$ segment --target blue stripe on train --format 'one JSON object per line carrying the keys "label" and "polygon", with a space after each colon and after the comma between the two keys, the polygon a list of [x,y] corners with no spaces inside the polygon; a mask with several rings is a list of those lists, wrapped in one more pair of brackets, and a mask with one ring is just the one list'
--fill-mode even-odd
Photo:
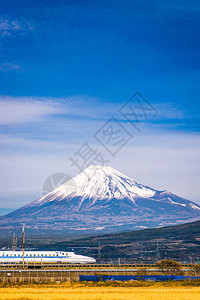
{"label": "blue stripe on train", "polygon": [[[70,258],[67,256],[24,256],[24,258]],[[12,258],[11,259],[23,258],[23,256],[0,256],[0,260],[1,258],[6,259]]]}

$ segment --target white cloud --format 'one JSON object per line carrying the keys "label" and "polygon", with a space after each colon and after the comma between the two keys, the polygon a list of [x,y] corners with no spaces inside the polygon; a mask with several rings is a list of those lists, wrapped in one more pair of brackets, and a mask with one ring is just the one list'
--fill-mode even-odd
{"label": "white cloud", "polygon": [[[81,96],[57,98],[14,97],[3,96],[0,99],[0,125],[3,124],[20,123],[29,122],[46,115],[61,114],[66,116],[71,122],[74,118],[75,121],[79,120],[80,122],[87,121],[93,121],[102,122],[114,116],[116,118],[122,121],[125,121],[124,117],[120,114],[119,109],[123,103],[114,103],[107,101],[103,103],[102,99]],[[181,119],[188,118],[187,114],[178,108],[169,103],[154,105],[158,112],[157,117],[148,116],[145,122],[160,121],[168,119],[178,120],[179,123]],[[13,68],[18,69],[18,66],[13,65]]]}
{"label": "white cloud", "polygon": [[38,100],[26,97],[19,98],[7,97],[0,97],[0,125],[6,125],[22,123],[35,122],[42,119],[43,117],[51,115],[58,113],[61,113],[61,110],[58,105],[49,100],[45,101]]}
{"label": "white cloud", "polygon": [[181,110],[175,105],[169,102],[170,103],[166,103],[160,104],[162,103],[154,104],[158,112],[157,118],[162,119],[182,119],[187,117],[188,116],[187,113]]}

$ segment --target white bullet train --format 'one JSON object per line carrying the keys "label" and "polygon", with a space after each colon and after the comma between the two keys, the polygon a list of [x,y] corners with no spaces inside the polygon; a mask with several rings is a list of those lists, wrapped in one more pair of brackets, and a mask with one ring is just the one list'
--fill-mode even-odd
{"label": "white bullet train", "polygon": [[[24,253],[24,262],[27,263],[41,262],[54,263],[75,263],[82,264],[95,263],[96,261],[94,258],[76,254],[74,252],[54,251],[33,251],[25,250]],[[0,254],[0,263],[22,263],[23,261],[23,251],[18,250],[14,251],[2,251],[1,249]]]}

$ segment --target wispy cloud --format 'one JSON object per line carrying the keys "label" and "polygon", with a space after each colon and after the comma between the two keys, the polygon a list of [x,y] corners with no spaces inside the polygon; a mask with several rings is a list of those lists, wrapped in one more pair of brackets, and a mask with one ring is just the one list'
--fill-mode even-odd
{"label": "wispy cloud", "polygon": [[[1,72],[20,72],[24,71],[24,67],[22,67],[21,62],[18,61],[16,53],[17,46],[16,41],[13,45],[13,38],[17,38],[21,37],[23,38],[29,34],[34,32],[34,27],[32,23],[28,20],[22,17],[17,19],[12,18],[7,15],[0,17],[0,29],[1,51],[2,49],[0,56],[1,60],[0,69]],[[9,55],[9,52],[14,52],[13,53],[13,56]]]}
{"label": "wispy cloud", "polygon": [[24,19],[15,19],[13,20],[7,16],[5,16],[0,18],[0,33],[1,37],[8,37],[14,34],[15,33],[21,34],[25,34],[27,32],[33,31],[34,29],[33,24],[29,23],[31,22]]}
{"label": "wispy cloud", "polygon": [[47,116],[59,113],[61,113],[61,108],[55,103],[50,100],[44,101],[40,101],[42,100],[29,97],[0,97],[0,125],[7,125],[12,124],[25,123],[36,122]]}
{"label": "wispy cloud", "polygon": [[[77,124],[79,126],[84,126],[81,128],[91,127],[91,122],[99,126],[102,123],[112,117],[116,118],[122,122],[127,122],[125,118],[120,114],[119,109],[123,103],[115,103],[96,98],[88,97],[79,95],[81,96],[72,96],[60,98],[45,97],[20,97],[0,96],[0,125],[17,124],[35,122],[45,117],[49,116],[56,117],[56,122],[54,122],[54,131],[65,125],[66,127],[73,124]],[[169,102],[164,104],[154,104],[154,106],[158,112],[156,117],[148,116],[147,120],[141,118],[141,123],[150,123],[165,127],[167,121],[173,121],[171,125],[181,124],[181,121],[194,117]],[[48,120],[50,125],[52,124],[52,120]]]}
{"label": "wispy cloud", "polygon": [[0,71],[4,71],[7,72],[11,71],[15,71],[20,72],[25,70],[20,66],[20,65],[7,62],[8,63],[4,63],[0,64]]}

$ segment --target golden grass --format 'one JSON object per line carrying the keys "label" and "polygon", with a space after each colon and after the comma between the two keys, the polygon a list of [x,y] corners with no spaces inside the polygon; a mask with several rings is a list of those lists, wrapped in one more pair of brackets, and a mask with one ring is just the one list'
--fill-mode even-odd
{"label": "golden grass", "polygon": [[37,287],[33,288],[27,287],[10,287],[8,288],[0,288],[0,300],[5,300],[47,300],[102,300],[100,299],[107,300],[157,300],[200,300],[200,287],[188,288],[141,288],[106,287],[64,287]]}

